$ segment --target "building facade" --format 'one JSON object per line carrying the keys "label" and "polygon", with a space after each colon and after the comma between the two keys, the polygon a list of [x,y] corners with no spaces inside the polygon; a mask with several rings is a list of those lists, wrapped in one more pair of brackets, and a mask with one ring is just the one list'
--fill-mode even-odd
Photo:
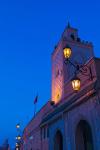
{"label": "building facade", "polygon": [[[23,135],[23,144],[21,145],[21,149],[28,150],[100,150],[100,70],[99,72],[100,64],[100,59],[95,57],[94,58],[93,44],[88,42],[83,41],[79,38],[77,29],[73,28],[68,25],[64,31],[59,41],[52,54],[52,87],[51,100],[47,102],[47,103],[37,114],[29,123],[24,130]],[[70,46],[72,52],[70,60],[75,66],[82,67],[82,71],[76,71],[75,67],[69,62],[65,65],[65,59],[63,54],[63,50],[66,45]],[[75,92],[72,87],[71,79],[75,76],[75,72],[76,73],[81,82],[81,86],[79,91]]]}

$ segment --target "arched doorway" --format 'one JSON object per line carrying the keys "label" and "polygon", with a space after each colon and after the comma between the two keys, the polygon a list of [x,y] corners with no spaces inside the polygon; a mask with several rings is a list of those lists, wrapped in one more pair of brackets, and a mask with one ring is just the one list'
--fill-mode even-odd
{"label": "arched doorway", "polygon": [[76,146],[76,150],[93,150],[93,142],[91,129],[89,125],[85,120],[81,120],[77,126],[76,131],[75,138]]}
{"label": "arched doorway", "polygon": [[58,130],[56,133],[54,140],[54,150],[63,150],[63,137],[60,131]]}

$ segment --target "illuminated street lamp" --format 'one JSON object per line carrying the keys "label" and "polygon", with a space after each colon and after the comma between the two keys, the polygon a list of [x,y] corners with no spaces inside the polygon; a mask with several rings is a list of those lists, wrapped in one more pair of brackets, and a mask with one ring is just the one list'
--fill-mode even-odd
{"label": "illuminated street lamp", "polygon": [[73,90],[77,92],[78,91],[80,90],[81,82],[79,78],[78,77],[74,77],[72,80],[72,84]]}
{"label": "illuminated street lamp", "polygon": [[18,130],[20,128],[20,124],[17,124],[16,127]]}
{"label": "illuminated street lamp", "polygon": [[20,146],[17,142],[16,144],[16,148],[14,149],[19,150],[20,150]]}
{"label": "illuminated street lamp", "polygon": [[18,145],[20,144],[16,143],[16,147],[20,146]]}
{"label": "illuminated street lamp", "polygon": [[[89,79],[92,80],[93,79],[92,74],[91,67],[90,67],[86,65],[81,65],[81,67],[78,63],[77,65],[73,63],[70,59],[72,52],[71,47],[69,47],[68,44],[65,48],[64,46],[63,52],[65,60],[65,64],[69,63],[75,68],[77,72],[79,72],[84,75],[87,76],[89,76]],[[78,77],[77,79],[76,73],[75,71],[75,75],[73,79],[72,80],[72,87],[74,91],[79,91],[81,87],[81,81]]]}
{"label": "illuminated street lamp", "polygon": [[16,135],[16,140],[21,140],[21,136],[19,134],[17,137]]}
{"label": "illuminated street lamp", "polygon": [[69,59],[71,55],[72,51],[70,47],[68,46],[67,46],[63,49],[64,57],[67,59]]}
{"label": "illuminated street lamp", "polygon": [[21,136],[19,134],[17,137],[17,140],[21,140]]}

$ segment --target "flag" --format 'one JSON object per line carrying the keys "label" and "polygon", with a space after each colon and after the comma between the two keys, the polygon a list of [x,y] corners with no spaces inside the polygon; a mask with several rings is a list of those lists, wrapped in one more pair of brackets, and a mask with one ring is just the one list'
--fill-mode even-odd
{"label": "flag", "polygon": [[38,100],[38,95],[37,95],[34,100],[34,104],[36,104]]}

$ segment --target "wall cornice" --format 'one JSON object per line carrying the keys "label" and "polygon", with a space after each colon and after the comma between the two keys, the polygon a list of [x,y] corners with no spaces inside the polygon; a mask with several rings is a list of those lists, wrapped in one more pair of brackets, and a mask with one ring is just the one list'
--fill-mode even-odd
{"label": "wall cornice", "polygon": [[88,89],[83,89],[79,94],[74,96],[74,97],[70,99],[71,100],[59,106],[54,108],[55,110],[53,112],[46,116],[45,117],[42,121],[40,125],[40,127],[41,127],[47,124],[51,124],[49,123],[56,121],[54,120],[58,118],[62,115],[61,114],[69,111],[73,109],[79,105],[85,102],[90,99],[90,98],[95,96],[96,94],[96,92],[94,88],[93,87],[95,83],[92,83],[92,86],[91,84],[86,88]]}

